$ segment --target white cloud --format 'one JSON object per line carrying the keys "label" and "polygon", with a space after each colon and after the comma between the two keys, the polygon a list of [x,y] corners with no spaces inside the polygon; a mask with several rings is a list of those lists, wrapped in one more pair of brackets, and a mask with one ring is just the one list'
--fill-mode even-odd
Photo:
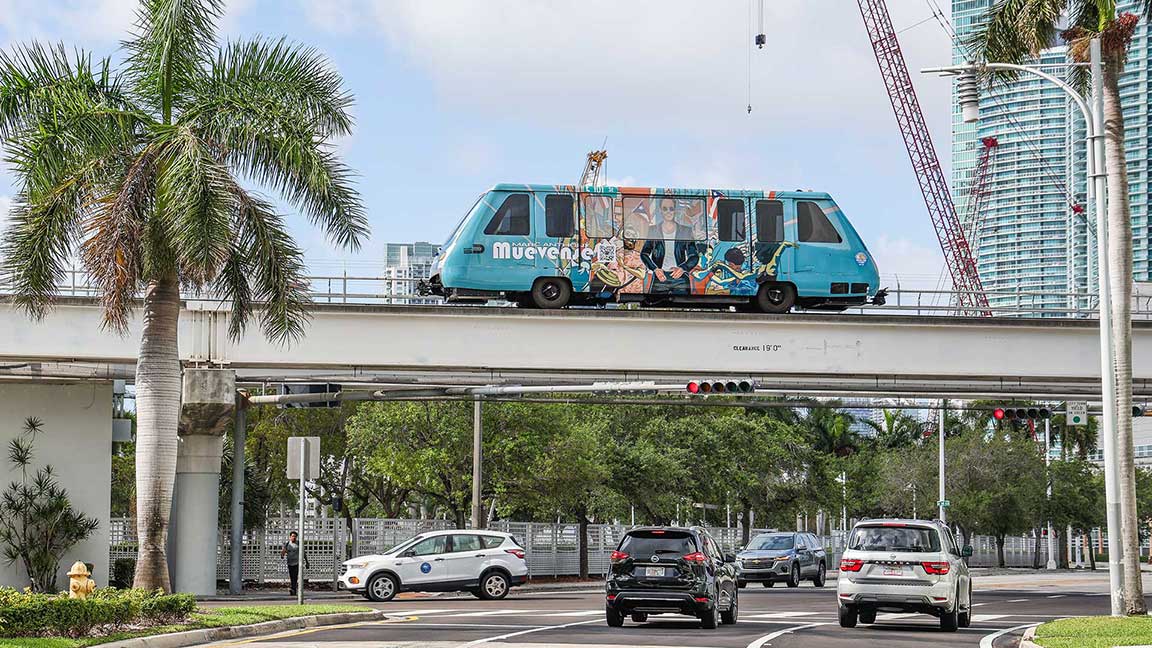
{"label": "white cloud", "polygon": [[9,214],[12,204],[12,200],[10,196],[0,195],[0,233],[6,230],[9,222]]}
{"label": "white cloud", "polygon": [[[701,3],[697,0],[557,0],[548,2],[440,0],[339,0],[309,4],[308,16],[321,29],[348,32],[356,26],[374,37],[381,32],[393,48],[426,69],[446,101],[487,115],[601,133],[616,130],[738,136],[752,133],[835,132],[882,127],[896,135],[888,102],[859,13],[839,0],[767,3],[765,20],[768,45],[753,52],[753,112],[746,115],[750,39],[748,5],[741,1]],[[941,31],[930,23],[901,34],[901,44],[912,69],[950,61],[950,45]],[[948,82],[916,79],[925,103],[947,120]],[[893,22],[899,29],[929,16],[926,5],[893,2]]]}
{"label": "white cloud", "polygon": [[944,260],[938,246],[928,246],[901,236],[882,235],[868,246],[881,272],[883,285],[893,289],[899,284],[902,289],[915,288],[930,290],[939,288],[946,289],[950,284],[950,279],[944,271]]}

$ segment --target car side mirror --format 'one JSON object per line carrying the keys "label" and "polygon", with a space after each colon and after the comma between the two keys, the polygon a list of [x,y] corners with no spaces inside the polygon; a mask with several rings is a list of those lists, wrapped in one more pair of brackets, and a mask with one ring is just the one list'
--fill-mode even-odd
{"label": "car side mirror", "polygon": [[401,554],[401,557],[406,558],[413,557],[417,556],[415,550],[407,550]]}
{"label": "car side mirror", "polygon": [[961,556],[965,558],[971,557],[973,554],[973,546],[967,545],[962,548],[961,552]]}
{"label": "car side mirror", "polygon": [[732,563],[736,562],[736,555],[729,553],[723,555],[723,559],[725,563]]}

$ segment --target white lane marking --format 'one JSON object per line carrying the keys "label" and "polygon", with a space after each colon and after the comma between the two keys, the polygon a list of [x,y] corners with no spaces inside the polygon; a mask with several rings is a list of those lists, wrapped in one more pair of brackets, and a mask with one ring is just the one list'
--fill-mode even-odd
{"label": "white lane marking", "polygon": [[825,613],[816,612],[794,611],[787,611],[783,612],[777,612],[754,614],[749,615],[745,614],[745,618],[760,619],[778,619],[814,616]]}
{"label": "white lane marking", "polygon": [[974,603],[970,605],[972,606],[970,607],[977,607],[985,605],[987,605],[987,603]]}
{"label": "white lane marking", "polygon": [[526,630],[479,639],[463,644],[461,648],[489,643],[523,635],[548,630],[557,630],[580,625],[584,625],[599,622],[599,619],[592,619],[564,624],[531,628]]}
{"label": "white lane marking", "polygon": [[497,616],[506,615],[518,615],[516,614],[529,615],[541,612],[544,610],[524,609],[499,609],[495,610],[488,610],[473,612],[466,612],[455,614],[442,615],[441,618],[479,617]]}
{"label": "white lane marking", "polygon": [[1007,634],[1017,631],[1040,625],[1040,623],[1032,623],[1017,626],[997,631],[997,632],[984,636],[979,644],[980,648],[994,648],[994,644],[995,640]]}
{"label": "white lane marking", "polygon": [[387,615],[402,616],[414,616],[436,614],[459,611],[458,609],[423,609],[417,610],[395,611],[385,609],[384,611]]}
{"label": "white lane marking", "polygon": [[1006,601],[1006,603],[1016,603],[1025,602],[1029,600],[1029,599],[1024,598],[1026,599],[1015,599]]}
{"label": "white lane marking", "polygon": [[747,648],[762,648],[768,644],[768,642],[781,636],[797,632],[801,630],[829,624],[825,623],[812,623],[803,625],[789,627],[769,634],[759,638],[748,644]]}
{"label": "white lane marking", "polygon": [[535,615],[533,616],[546,617],[570,617],[593,616],[598,616],[606,613],[602,610],[584,610],[586,611],[563,612],[559,612]]}
{"label": "white lane marking", "polygon": [[876,620],[900,620],[918,616],[921,615],[917,613],[887,613],[883,614],[877,615]]}
{"label": "white lane marking", "polygon": [[986,622],[1004,618],[1014,615],[990,614],[977,614],[973,615],[971,620],[974,622]]}
{"label": "white lane marking", "polygon": [[1053,595],[1047,596],[1048,599],[1052,599],[1063,598],[1066,596],[1062,594],[1057,594],[1059,595]]}

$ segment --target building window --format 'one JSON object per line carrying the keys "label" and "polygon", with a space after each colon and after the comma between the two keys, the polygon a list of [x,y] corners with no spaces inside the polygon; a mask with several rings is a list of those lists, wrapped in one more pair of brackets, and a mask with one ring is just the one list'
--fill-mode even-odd
{"label": "building window", "polygon": [[838,243],[842,242],[840,235],[823,211],[816,203],[802,201],[797,203],[798,238],[800,242],[819,243]]}
{"label": "building window", "polygon": [[761,200],[756,202],[756,230],[757,241],[763,243],[772,243],[785,241],[784,234],[783,202],[774,200]]}
{"label": "building window", "polygon": [[530,203],[528,194],[513,194],[508,196],[487,225],[484,231],[485,235],[518,236],[527,236],[530,232]]}
{"label": "building window", "polygon": [[554,194],[546,196],[545,207],[546,216],[545,221],[546,234],[548,237],[563,238],[572,237],[575,233],[576,228],[573,196],[567,195]]}
{"label": "building window", "polygon": [[718,240],[724,242],[745,241],[745,218],[744,201],[735,199],[720,199],[717,203],[717,220]]}

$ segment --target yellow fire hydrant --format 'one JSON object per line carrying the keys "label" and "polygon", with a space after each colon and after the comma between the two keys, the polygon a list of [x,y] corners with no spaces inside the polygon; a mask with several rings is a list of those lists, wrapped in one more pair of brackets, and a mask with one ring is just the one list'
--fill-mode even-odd
{"label": "yellow fire hydrant", "polygon": [[89,578],[90,574],[84,562],[77,561],[71,568],[67,575],[70,577],[69,598],[78,599],[84,599],[95,590],[96,586],[95,582]]}

